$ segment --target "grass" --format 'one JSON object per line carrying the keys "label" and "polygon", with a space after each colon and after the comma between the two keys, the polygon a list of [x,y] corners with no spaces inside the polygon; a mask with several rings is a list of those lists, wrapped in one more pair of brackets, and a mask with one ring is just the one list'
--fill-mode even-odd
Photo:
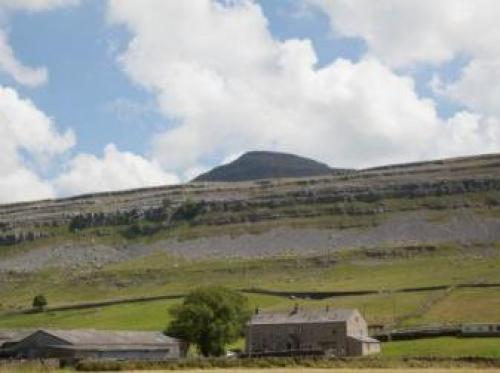
{"label": "grass", "polygon": [[[0,328],[36,328],[41,327],[64,328],[128,329],[133,330],[163,330],[170,320],[168,311],[173,305],[178,304],[182,300],[161,300],[142,303],[134,303],[108,306],[89,309],[61,311],[50,311],[33,314],[19,314],[0,317]],[[391,323],[395,317],[418,311],[420,306],[431,296],[433,292],[428,293],[402,294],[389,295],[385,294],[356,297],[342,297],[334,299],[318,300],[296,300],[283,297],[263,295],[248,295],[252,308],[257,306],[267,311],[290,311],[298,301],[303,308],[323,308],[327,305],[342,308],[359,308],[370,323]]]}
{"label": "grass", "polygon": [[437,338],[389,342],[382,344],[382,355],[390,357],[400,357],[404,356],[409,357],[450,357],[454,358],[474,356],[475,357],[496,358],[500,358],[500,338],[467,338],[444,337]]}
{"label": "grass", "polygon": [[[95,270],[45,271],[29,274],[8,274],[0,282],[0,308],[5,311],[30,307],[33,297],[38,294],[45,295],[51,307],[63,304],[125,298],[185,293],[200,285],[223,285],[235,288],[260,288],[274,290],[297,291],[391,290],[412,287],[478,282],[500,282],[500,246],[464,249],[443,244],[431,252],[423,252],[406,258],[404,248],[385,247],[376,249],[392,254],[381,259],[369,257],[363,249],[352,250],[311,257],[285,256],[275,258],[190,260],[159,253]],[[378,294],[353,297],[340,297],[321,301],[305,300],[298,302],[304,307],[318,308],[327,305],[343,308],[358,308],[370,323],[410,325],[439,323],[488,322],[500,321],[500,289],[456,289],[451,292],[435,291],[412,293],[383,292]],[[124,304],[91,309],[26,315],[0,316],[0,327],[44,327],[162,330],[168,322],[168,308],[177,301],[158,301],[154,302]],[[270,296],[250,295],[251,304],[270,311],[291,309],[297,300]]]}
{"label": "grass", "polygon": [[484,321],[496,322],[500,322],[500,289],[457,289],[431,307],[429,310],[419,317],[408,321],[414,324],[429,324],[446,322],[452,324],[456,324],[466,322],[480,318]]}
{"label": "grass", "polygon": [[34,373],[69,372],[74,371],[69,369],[60,369],[54,364],[50,364],[38,361],[34,362],[30,362],[4,361],[0,361],[0,373]]}
{"label": "grass", "polygon": [[[412,257],[396,256],[389,259],[368,258],[363,250],[348,251],[313,257],[286,256],[274,258],[238,259],[234,258],[196,261],[160,254],[140,258],[92,271],[46,271],[30,274],[9,274],[0,283],[0,309],[7,310],[30,306],[34,295],[45,294],[50,306],[62,304],[135,297],[185,293],[201,284],[210,285],[223,285],[235,288],[258,288],[289,291],[329,291],[398,289],[408,287],[450,285],[465,282],[500,282],[500,248],[492,246],[486,255],[472,255],[462,249],[443,246],[430,253],[423,253]],[[325,302],[340,307],[356,307],[366,314],[367,319],[374,323],[389,323],[395,320],[405,320],[405,324],[472,321],[500,321],[499,289],[458,289],[444,297],[437,292],[409,293],[387,293],[358,297],[342,297],[322,302],[306,301],[303,306],[323,307]],[[277,297],[253,298],[262,308],[277,309],[291,306],[295,301]],[[122,307],[130,313],[144,305],[132,304],[112,307]],[[12,322],[0,316],[0,326]],[[102,312],[107,313],[115,308],[107,307]],[[12,325],[23,326],[20,320]],[[399,249],[387,248],[389,253]],[[30,315],[35,319],[42,316]],[[144,307],[155,303],[145,303]]]}
{"label": "grass", "polygon": [[166,300],[143,303],[135,303],[80,310],[50,312],[22,315],[5,316],[0,319],[0,328],[37,328],[41,327],[50,328],[60,328],[64,329],[75,328],[87,328],[117,330],[123,329],[132,330],[164,330],[170,319],[168,311],[171,307],[180,302],[177,300]]}
{"label": "grass", "polygon": [[[161,300],[148,302],[116,305],[80,310],[54,311],[32,314],[19,314],[0,317],[0,328],[35,328],[39,327],[68,328],[128,329],[135,330],[163,330],[169,321],[168,311],[173,305],[178,304],[182,300]],[[340,308],[358,308],[370,324],[391,324],[410,315],[419,314],[428,302],[437,296],[442,295],[441,291],[428,292],[405,294],[380,294],[350,297],[343,297],[321,300],[299,300],[283,297],[252,294],[248,296],[252,308],[257,306],[266,311],[279,312],[291,310],[297,302],[303,308],[323,308],[327,305]],[[446,322],[446,319],[440,319],[439,322]],[[413,319],[406,324],[415,323]]]}

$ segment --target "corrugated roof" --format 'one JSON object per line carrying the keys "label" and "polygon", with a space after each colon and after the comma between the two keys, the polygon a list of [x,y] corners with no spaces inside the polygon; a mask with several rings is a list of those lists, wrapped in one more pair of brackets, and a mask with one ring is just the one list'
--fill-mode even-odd
{"label": "corrugated roof", "polygon": [[286,313],[259,313],[254,315],[248,323],[252,325],[265,324],[281,324],[304,323],[312,323],[331,322],[346,321],[357,311],[354,309],[341,309],[307,310],[299,309],[299,310]]}
{"label": "corrugated roof", "polygon": [[123,331],[87,330],[63,330],[43,329],[42,332],[52,335],[73,345],[159,345],[170,344],[180,342],[177,339],[163,335],[161,332],[147,332]]}

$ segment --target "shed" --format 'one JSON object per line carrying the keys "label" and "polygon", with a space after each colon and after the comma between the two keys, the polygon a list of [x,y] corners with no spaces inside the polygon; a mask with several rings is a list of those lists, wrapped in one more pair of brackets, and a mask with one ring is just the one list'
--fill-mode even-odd
{"label": "shed", "polygon": [[460,327],[460,335],[466,337],[470,336],[471,337],[500,337],[500,323],[469,323],[467,324],[462,324]]}
{"label": "shed", "polygon": [[53,330],[43,329],[35,332],[21,340],[10,348],[12,356],[29,359],[48,358],[75,359],[152,360],[176,359],[186,355],[186,345],[180,340],[166,336],[159,332],[114,331],[90,330]]}
{"label": "shed", "polygon": [[35,331],[31,329],[13,329],[9,330],[0,330],[0,358],[10,357],[10,348],[23,339],[32,334]]}
{"label": "shed", "polygon": [[366,336],[359,337],[348,336],[347,339],[348,349],[351,355],[358,356],[362,356],[374,354],[379,353],[381,350],[380,346],[380,342],[376,339]]}

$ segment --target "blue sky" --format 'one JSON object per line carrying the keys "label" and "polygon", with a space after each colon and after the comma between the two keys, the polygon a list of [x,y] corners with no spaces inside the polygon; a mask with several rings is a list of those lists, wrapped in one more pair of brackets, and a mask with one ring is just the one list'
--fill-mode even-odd
{"label": "blue sky", "polygon": [[[104,146],[111,142],[124,149],[143,154],[148,152],[150,134],[157,128],[169,125],[169,120],[160,115],[154,107],[155,96],[143,88],[131,82],[121,70],[117,60],[120,51],[124,49],[131,36],[124,27],[116,26],[110,27],[106,20],[106,2],[99,0],[85,0],[80,6],[59,9],[45,13],[17,13],[10,17],[10,39],[19,60],[30,66],[47,66],[50,76],[50,84],[39,88],[24,87],[7,76],[2,76],[2,83],[14,86],[62,126],[73,127],[79,142],[72,152],[102,153]],[[340,57],[357,61],[366,49],[360,39],[335,38],[330,31],[327,16],[310,8],[307,14],[294,14],[300,11],[300,2],[293,0],[279,1],[258,1],[269,22],[269,29],[273,36],[281,40],[296,38],[309,38],[313,43],[319,59],[318,66],[322,66]],[[127,104],[137,107],[137,112],[133,108],[126,108]]]}
{"label": "blue sky", "polygon": [[80,152],[101,153],[106,143],[113,142],[121,147],[142,153],[147,151],[148,134],[157,123],[164,123],[163,119],[150,110],[143,117],[139,116],[125,120],[113,109],[120,100],[128,100],[142,106],[148,106],[155,98],[144,89],[131,83],[121,71],[116,60],[118,51],[129,37],[126,31],[120,27],[107,27],[105,17],[106,2],[98,0],[87,0],[77,7],[59,9],[51,12],[36,14],[16,13],[10,20],[10,39],[19,59],[29,66],[42,65],[48,67],[50,80],[47,85],[35,88],[22,86],[3,76],[2,82],[14,85],[24,95],[31,98],[35,104],[50,116],[54,118],[61,127],[67,126],[73,128],[78,138],[78,144],[71,152]]}
{"label": "blue sky", "polygon": [[[409,0],[406,5],[385,0],[375,6],[367,0],[330,0],[236,1],[214,2],[207,0],[163,3],[159,1],[43,0],[0,1],[0,36],[4,35],[4,49],[0,41],[0,88],[4,95],[4,108],[0,100],[0,134],[10,146],[0,161],[6,176],[0,183],[0,202],[187,181],[194,175],[249,150],[262,149],[293,152],[321,160],[335,166],[363,167],[377,164],[498,151],[498,113],[495,93],[483,84],[498,78],[497,34],[484,36],[491,45],[461,37],[464,32],[490,33],[496,2],[482,0],[481,9],[475,9],[473,0],[444,1],[437,6],[430,1]],[[35,74],[37,68],[47,70],[46,80]],[[29,137],[40,132],[38,143]],[[19,119],[25,107],[27,120]],[[43,116],[42,125],[33,118]],[[14,113],[13,103],[21,105]]]}

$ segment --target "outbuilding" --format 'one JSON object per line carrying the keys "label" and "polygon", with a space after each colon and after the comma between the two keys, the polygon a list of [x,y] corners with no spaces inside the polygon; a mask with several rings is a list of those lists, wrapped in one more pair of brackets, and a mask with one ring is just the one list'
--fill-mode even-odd
{"label": "outbuilding", "polygon": [[466,337],[500,337],[500,323],[470,323],[468,324],[462,324],[460,327],[460,335]]}
{"label": "outbuilding", "polygon": [[13,345],[9,348],[11,357],[30,359],[36,359],[51,358],[72,360],[89,359],[130,360],[158,360],[177,359],[186,355],[186,345],[180,340],[166,336],[159,332],[113,331],[91,330],[53,330],[44,329],[36,331]]}

